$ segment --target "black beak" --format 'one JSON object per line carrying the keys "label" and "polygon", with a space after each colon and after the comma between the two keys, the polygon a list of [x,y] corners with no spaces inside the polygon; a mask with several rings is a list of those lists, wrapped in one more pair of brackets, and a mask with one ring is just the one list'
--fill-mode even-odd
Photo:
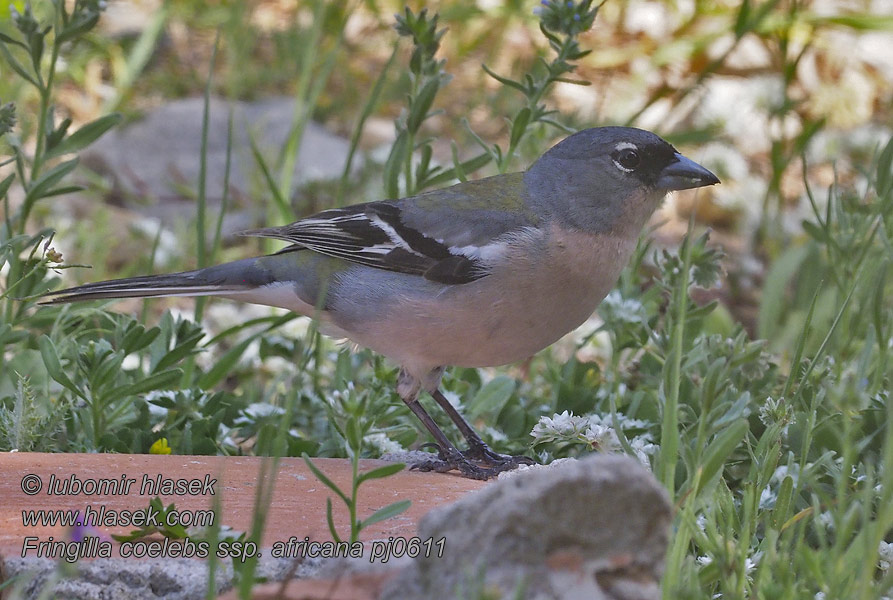
{"label": "black beak", "polygon": [[658,181],[658,186],[669,191],[675,191],[696,188],[720,183],[719,179],[709,170],[680,154],[676,152],[675,160],[661,171]]}

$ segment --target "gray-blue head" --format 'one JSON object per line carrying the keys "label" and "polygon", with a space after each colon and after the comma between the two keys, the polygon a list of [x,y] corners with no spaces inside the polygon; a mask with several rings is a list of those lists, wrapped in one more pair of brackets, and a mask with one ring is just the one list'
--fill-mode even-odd
{"label": "gray-blue head", "polygon": [[588,231],[611,231],[630,228],[638,232],[667,192],[718,184],[720,180],[707,169],[680,154],[672,145],[649,131],[626,127],[602,127],[584,130],[570,136],[557,144],[536,161],[524,176],[533,202],[550,207],[557,218],[571,226]]}

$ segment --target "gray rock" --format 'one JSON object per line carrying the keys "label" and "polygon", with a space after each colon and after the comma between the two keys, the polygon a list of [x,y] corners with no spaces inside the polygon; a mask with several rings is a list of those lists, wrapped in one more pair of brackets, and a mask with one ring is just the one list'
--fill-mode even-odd
{"label": "gray rock", "polygon": [[[138,121],[113,130],[83,152],[81,157],[84,164],[99,173],[110,177],[117,192],[124,196],[149,197],[158,200],[182,199],[184,188],[195,192],[199,175],[203,105],[203,98],[188,98],[169,102],[150,112]],[[288,138],[294,111],[294,99],[279,97],[250,103],[232,102],[234,124],[230,187],[235,194],[248,195],[258,184],[265,187],[250,147],[249,134],[253,137],[271,169],[275,169],[276,156]],[[294,183],[340,177],[349,149],[349,142],[328,132],[319,124],[311,122],[306,126],[294,172]],[[206,196],[210,202],[219,201],[223,194],[227,133],[230,102],[212,96],[209,106],[209,127],[207,153]]]}
{"label": "gray rock", "polygon": [[[66,566],[60,571],[58,562],[52,559],[31,557],[5,559],[0,570],[0,580],[18,579],[15,589],[21,599],[39,598],[42,592],[53,591],[49,597],[70,600],[192,600],[205,598],[209,579],[207,561],[195,559],[142,559],[100,558]],[[314,576],[326,560],[310,558],[299,561],[273,558],[268,548],[262,555],[257,565],[256,576],[271,581],[280,581],[288,577],[301,578]],[[228,559],[218,562],[215,580],[217,592],[221,593],[231,588],[234,582],[232,563]]]}
{"label": "gray rock", "polygon": [[[30,557],[7,559],[3,565],[4,581],[17,576],[27,583],[19,590],[22,598],[36,598],[47,588],[52,590],[50,597],[71,600],[108,600],[124,598],[131,600],[191,600],[205,597],[208,583],[207,562],[188,559],[140,560],[118,559],[100,559],[79,562],[73,569],[77,573],[71,576],[61,574],[57,569],[57,563],[51,559]],[[230,587],[232,580],[232,566],[226,562],[220,562],[216,578],[218,592]]]}
{"label": "gray rock", "polygon": [[544,599],[583,599],[645,600],[660,597],[659,586],[671,518],[671,507],[662,486],[637,461],[621,455],[597,455],[583,460],[568,462],[554,468],[535,469],[497,482],[449,506],[433,510],[419,524],[420,539],[445,539],[443,556],[420,557],[387,584],[381,599],[479,597],[483,590],[498,591],[499,596]]}

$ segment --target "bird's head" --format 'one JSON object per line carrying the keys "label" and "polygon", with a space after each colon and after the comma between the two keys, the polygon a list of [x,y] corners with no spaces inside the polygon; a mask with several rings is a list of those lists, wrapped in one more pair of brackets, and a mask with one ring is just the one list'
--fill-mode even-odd
{"label": "bird's head", "polygon": [[603,127],[584,130],[570,136],[557,144],[536,161],[524,176],[533,201],[552,211],[555,217],[573,227],[593,231],[615,230],[623,224],[636,231],[640,229],[663,197],[669,192],[717,184],[720,180],[710,171],[679,153],[672,145],[649,131],[626,127]]}

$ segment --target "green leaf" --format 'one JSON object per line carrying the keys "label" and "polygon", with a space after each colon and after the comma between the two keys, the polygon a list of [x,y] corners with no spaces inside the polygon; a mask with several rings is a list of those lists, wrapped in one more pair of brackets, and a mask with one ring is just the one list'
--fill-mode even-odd
{"label": "green leaf", "polygon": [[815,16],[810,19],[815,25],[831,24],[843,26],[862,31],[893,31],[893,16],[886,15],[870,14],[853,14],[829,16]]}
{"label": "green leaf", "polygon": [[385,478],[399,472],[405,468],[405,463],[394,463],[392,464],[386,465],[361,474],[357,477],[357,486],[368,480],[374,479]]}
{"label": "green leaf", "polygon": [[437,79],[430,79],[419,92],[412,104],[407,120],[407,129],[412,132],[417,131],[426,117],[440,86],[440,81]]}
{"label": "green leaf", "polygon": [[12,54],[4,44],[0,44],[0,51],[12,69],[24,79],[36,87],[40,89],[43,87],[25,68]]}
{"label": "green leaf", "polygon": [[786,476],[782,482],[777,497],[776,503],[770,518],[770,523],[773,528],[780,530],[787,520],[790,510],[793,492],[793,480],[791,476]]}
{"label": "green leaf", "polygon": [[516,382],[513,378],[506,376],[497,376],[481,388],[472,400],[468,403],[467,408],[468,415],[474,417],[486,415],[495,415],[499,413],[512,396],[515,390]]}
{"label": "green leaf", "polygon": [[32,65],[37,72],[40,69],[41,61],[44,51],[44,36],[38,33],[30,36],[30,47],[29,52],[31,57]]}
{"label": "green leaf", "polygon": [[384,166],[383,174],[385,187],[385,193],[388,198],[397,198],[399,195],[399,179],[408,149],[408,138],[405,131],[401,131],[398,135],[392,147]]}
{"label": "green leaf", "polygon": [[[586,86],[591,86],[592,82],[585,80],[573,79],[560,77],[556,77],[554,81],[573,85]],[[590,52],[585,52],[580,56],[574,58],[581,58]]]}
{"label": "green leaf", "polygon": [[688,311],[687,318],[692,320],[705,317],[711,314],[719,304],[717,300],[713,300],[702,306],[693,308]]}
{"label": "green leaf", "polygon": [[238,362],[245,351],[255,338],[251,336],[225,352],[212,368],[199,379],[198,385],[203,389],[209,389],[215,385],[229,374]]}
{"label": "green leaf", "polygon": [[704,487],[722,468],[731,455],[744,438],[749,430],[749,425],[747,419],[741,418],[717,435],[707,447],[701,468],[702,472],[699,487],[696,493],[700,492]]}
{"label": "green leaf", "polygon": [[525,107],[518,112],[512,124],[512,128],[510,138],[510,147],[514,148],[519,143],[525,132],[530,121],[531,111],[529,108]]}
{"label": "green leaf", "polygon": [[355,418],[350,418],[345,422],[344,432],[348,445],[349,449],[354,456],[359,456],[362,449],[362,435],[359,430],[357,422]]}
{"label": "green leaf", "polygon": [[80,390],[68,377],[62,368],[55,345],[47,335],[42,335],[38,342],[41,356],[49,374],[56,381],[72,392],[77,396],[81,398],[86,399]]}
{"label": "green leaf", "polygon": [[249,141],[252,154],[263,175],[266,184],[271,193],[276,206],[280,214],[284,221],[289,222],[294,220],[294,215],[287,199],[283,197],[280,190],[273,177],[270,169],[259,148],[253,135],[249,135]]}
{"label": "green leaf", "polygon": [[[137,347],[136,345],[146,331],[144,326],[134,321],[127,325],[128,326],[120,342],[120,347],[127,355],[133,352]],[[161,332],[155,327],[156,335]]]}
{"label": "green leaf", "polygon": [[153,372],[158,372],[178,362],[185,357],[193,352],[194,348],[193,345],[184,344],[179,345],[169,352],[165,353],[164,355],[154,367]]}
{"label": "green leaf", "polygon": [[396,516],[407,510],[411,504],[411,500],[402,500],[389,505],[378,510],[364,520],[359,523],[359,528],[361,529],[378,522],[386,520]]}
{"label": "green leaf", "polygon": [[480,65],[486,73],[498,81],[502,84],[516,89],[520,91],[526,95],[527,91],[525,87],[520,83],[497,74],[484,64]]}
{"label": "green leaf", "polygon": [[64,186],[52,189],[42,194],[41,198],[46,198],[58,196],[81,191],[87,188],[81,185],[71,185],[69,186]]}
{"label": "green leaf", "polygon": [[47,118],[47,127],[48,131],[46,135],[46,148],[48,153],[50,151],[61,142],[72,122],[71,118],[66,118],[60,122],[58,126],[53,129],[54,118],[52,109],[51,109]]}
{"label": "green leaf", "polygon": [[1,32],[0,33],[0,41],[10,44],[17,45],[23,48],[28,49],[26,44],[7,35]]}
{"label": "green leaf", "polygon": [[95,26],[99,19],[99,13],[96,12],[76,22],[72,21],[73,23],[62,29],[58,36],[56,43],[60,44],[78,37],[87,32]]}
{"label": "green leaf", "polygon": [[824,245],[830,244],[832,240],[826,231],[811,221],[803,221],[802,226],[806,233],[810,235],[816,241]]}
{"label": "green leaf", "polygon": [[876,182],[876,189],[880,198],[885,198],[893,188],[893,138],[892,136],[879,156],[877,167]]}
{"label": "green leaf", "polygon": [[809,246],[803,245],[786,250],[771,266],[764,282],[759,310],[757,331],[759,337],[765,339],[771,337],[778,325],[784,311],[789,281],[798,271],[809,253]]}
{"label": "green leaf", "polygon": [[172,385],[181,377],[183,373],[181,369],[173,369],[157,373],[141,379],[134,383],[117,387],[109,392],[108,396],[112,398],[123,398],[129,396],[135,396],[146,392],[168,387]]}
{"label": "green leaf", "polygon": [[302,453],[302,457],[310,470],[319,481],[328,487],[338,495],[346,504],[350,505],[350,502],[348,498],[333,481],[326,476],[310,459],[306,453]]}
{"label": "green leaf", "polygon": [[57,145],[46,153],[46,158],[54,158],[65,154],[77,152],[88,146],[97,140],[109,130],[121,122],[123,116],[118,113],[113,113],[99,118],[81,127],[77,131],[65,138]]}
{"label": "green leaf", "polygon": [[454,167],[443,171],[433,176],[425,182],[427,187],[439,185],[450,181],[457,178],[457,173],[471,173],[481,168],[489,163],[493,160],[493,155],[486,152],[460,163],[458,170]]}
{"label": "green leaf", "polygon": [[63,162],[42,174],[29,188],[26,197],[26,202],[36,200],[41,198],[63,178],[71,172],[78,165],[78,159],[76,158]]}
{"label": "green leaf", "polygon": [[329,529],[333,539],[336,543],[340,543],[342,541],[335,527],[334,523],[332,505],[331,498],[327,497],[326,502],[326,518]]}
{"label": "green leaf", "polygon": [[733,29],[736,37],[739,38],[749,31],[750,2],[746,0],[740,4]]}
{"label": "green leaf", "polygon": [[7,193],[15,177],[15,173],[11,173],[0,182],[0,198],[4,197]]}

